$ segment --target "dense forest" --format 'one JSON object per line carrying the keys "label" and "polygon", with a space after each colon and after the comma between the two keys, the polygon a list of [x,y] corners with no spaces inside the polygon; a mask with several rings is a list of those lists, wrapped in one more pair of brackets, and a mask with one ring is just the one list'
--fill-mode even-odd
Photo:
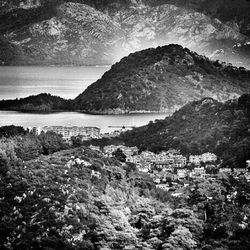
{"label": "dense forest", "polygon": [[33,159],[41,155],[46,155],[65,149],[69,148],[69,145],[64,142],[62,136],[50,131],[45,133],[43,131],[40,135],[36,135],[21,127],[17,127],[12,125],[13,126],[5,126],[0,128],[0,158],[8,163],[5,171],[11,166],[16,163]]}
{"label": "dense forest", "polygon": [[[243,176],[238,179],[221,175],[216,181],[209,180],[195,181],[185,188],[181,197],[172,197],[171,193],[157,188],[151,179],[147,174],[141,173],[131,164],[120,162],[116,159],[106,157],[101,153],[84,147],[74,148],[51,154],[38,156],[33,159],[23,158],[23,154],[16,154],[16,158],[11,159],[9,155],[0,159],[0,248],[5,250],[12,249],[24,250],[31,249],[85,250],[104,249],[125,250],[140,249],[155,250],[180,249],[191,250],[200,249],[207,250],[216,249],[247,250],[250,246],[249,236],[250,232],[250,185]],[[17,136],[24,137],[29,135],[24,131],[12,127],[4,135],[14,140]],[[33,147],[25,147],[26,153],[31,152]],[[9,150],[7,145],[1,144],[1,149]],[[23,145],[18,145],[17,151],[23,149]]]}

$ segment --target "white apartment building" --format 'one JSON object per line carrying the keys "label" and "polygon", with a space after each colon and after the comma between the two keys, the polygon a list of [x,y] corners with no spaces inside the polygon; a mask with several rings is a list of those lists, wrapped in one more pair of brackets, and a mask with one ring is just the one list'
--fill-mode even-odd
{"label": "white apartment building", "polygon": [[190,155],[189,158],[189,162],[197,165],[201,163],[202,162],[206,163],[207,162],[213,162],[217,160],[217,156],[215,154],[207,152],[208,153],[205,153],[201,155]]}
{"label": "white apartment building", "polygon": [[69,140],[74,136],[82,136],[86,139],[95,138],[99,138],[100,133],[100,129],[96,127],[79,127],[73,126],[75,127],[56,126],[46,126],[41,129],[45,132],[51,131],[62,135],[63,139],[68,140]]}

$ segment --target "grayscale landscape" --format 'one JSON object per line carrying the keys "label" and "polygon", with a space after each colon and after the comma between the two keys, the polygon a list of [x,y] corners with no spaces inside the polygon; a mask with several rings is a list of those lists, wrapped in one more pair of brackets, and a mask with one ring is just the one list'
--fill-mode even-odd
{"label": "grayscale landscape", "polygon": [[218,250],[250,250],[250,0],[0,0],[0,249],[7,250]]}

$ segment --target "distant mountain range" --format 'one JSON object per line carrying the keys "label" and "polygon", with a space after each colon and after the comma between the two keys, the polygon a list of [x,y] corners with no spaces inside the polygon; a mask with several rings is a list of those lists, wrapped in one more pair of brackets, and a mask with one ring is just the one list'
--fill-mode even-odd
{"label": "distant mountain range", "polygon": [[0,109],[16,110],[32,112],[46,112],[70,110],[96,114],[120,114],[137,112],[141,113],[150,112],[161,112],[172,113],[186,104],[191,101],[198,100],[205,97],[210,97],[220,101],[226,101],[233,98],[237,98],[244,93],[248,93],[250,88],[250,71],[225,64],[221,64],[217,61],[212,61],[207,58],[180,46],[181,45],[171,45],[148,49],[131,54],[112,66],[101,78],[91,85],[81,94],[73,100],[65,100],[59,97],[54,97],[47,94],[43,94],[18,100],[9,100],[0,102]]}
{"label": "distant mountain range", "polygon": [[67,65],[83,65],[112,64],[132,52],[152,47],[161,46],[172,43],[178,43],[200,54],[204,54],[212,59],[218,59],[222,61],[231,62],[235,65],[248,68],[250,64],[249,52],[250,48],[250,31],[249,20],[250,2],[243,0],[236,1],[230,0],[226,2],[221,0],[210,1],[206,0],[195,0],[191,1],[177,0],[128,0],[124,1],[106,0],[73,0],[69,1],[63,0],[54,1],[50,0],[14,0],[0,2],[1,9],[0,14],[0,64],[29,64],[48,65],[52,64]]}

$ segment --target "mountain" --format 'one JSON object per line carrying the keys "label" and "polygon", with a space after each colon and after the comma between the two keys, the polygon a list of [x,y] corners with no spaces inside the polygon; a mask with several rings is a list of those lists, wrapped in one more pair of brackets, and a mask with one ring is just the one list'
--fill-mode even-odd
{"label": "mountain", "polygon": [[246,162],[250,157],[250,94],[244,94],[237,99],[230,100],[224,103],[215,100],[211,98],[206,98],[192,102],[186,105],[169,117],[167,117],[163,120],[158,120],[151,122],[147,125],[142,127],[136,128],[121,135],[121,139],[129,145],[135,145],[142,149],[148,149],[157,152],[164,149],[174,148],[178,148],[185,154],[200,154],[206,152],[213,152],[223,159],[224,165],[246,167]]}
{"label": "mountain", "polygon": [[[23,1],[13,0],[11,1],[1,1],[0,22],[0,29],[1,33],[0,40],[0,63],[5,64],[60,64],[81,65],[112,64],[132,52],[144,49],[173,43],[177,43],[199,53],[215,59],[224,60],[238,66],[250,67],[250,59],[240,53],[235,53],[234,46],[238,44],[244,44],[250,41],[249,36],[248,17],[249,3],[242,0],[235,6],[234,1],[230,0],[229,7],[221,1],[217,0],[215,4],[208,4],[208,1],[189,1],[193,4],[182,1],[127,0],[123,1],[105,0],[101,1],[79,0],[59,0],[55,1],[47,0],[29,0]],[[225,17],[224,13],[229,13]]]}
{"label": "mountain", "polygon": [[[72,3],[67,3],[59,4],[55,2],[32,8],[18,8],[4,13],[1,17],[4,21],[0,29],[5,34],[1,40],[6,50],[2,54],[3,62],[7,60],[11,64],[47,64],[96,64],[97,56],[99,64],[103,64],[108,63],[105,53],[105,47],[111,46],[113,42],[117,40],[119,36],[119,27],[112,21],[110,17],[84,4]],[[14,54],[12,58],[8,57],[7,53]]]}
{"label": "mountain", "polygon": [[[210,97],[220,101],[224,101],[238,97],[242,94],[249,92],[250,72],[243,68],[237,68],[229,64],[221,64],[217,61],[212,61],[207,58],[180,46],[181,45],[171,45],[148,49],[131,54],[112,66],[101,78],[89,86],[86,90],[73,100],[66,100],[62,98],[48,94],[42,94],[14,100],[4,100],[0,101],[0,109],[5,110],[15,110],[29,112],[76,111],[95,114],[114,114],[135,113],[162,112],[170,114],[184,105],[191,101],[198,100],[205,97]],[[243,47],[236,47],[240,49]]]}
{"label": "mountain", "polygon": [[153,49],[149,49],[131,54],[112,66],[110,70],[103,75],[103,77],[91,85],[73,101],[73,105],[74,109],[86,112],[105,114],[110,113],[114,114],[119,113],[142,112],[172,112],[190,101],[197,100],[204,97],[211,97],[220,101],[224,101],[238,96],[249,91],[250,76],[250,72],[242,68],[237,68],[229,65],[221,64],[217,61],[211,61],[207,58],[183,48],[179,45],[169,45]]}
{"label": "mountain", "polygon": [[[216,18],[227,24],[234,23],[239,27],[241,33],[246,35],[250,35],[250,28],[249,24],[250,22],[250,18],[248,14],[250,10],[250,4],[249,0],[237,0],[239,1],[231,0],[215,0],[211,1],[207,0],[193,0],[189,1],[183,0],[171,0],[166,2],[190,9],[197,10],[195,11],[201,12],[213,18]],[[160,3],[156,0],[153,0],[155,5]],[[166,3],[164,0],[159,2]]]}

